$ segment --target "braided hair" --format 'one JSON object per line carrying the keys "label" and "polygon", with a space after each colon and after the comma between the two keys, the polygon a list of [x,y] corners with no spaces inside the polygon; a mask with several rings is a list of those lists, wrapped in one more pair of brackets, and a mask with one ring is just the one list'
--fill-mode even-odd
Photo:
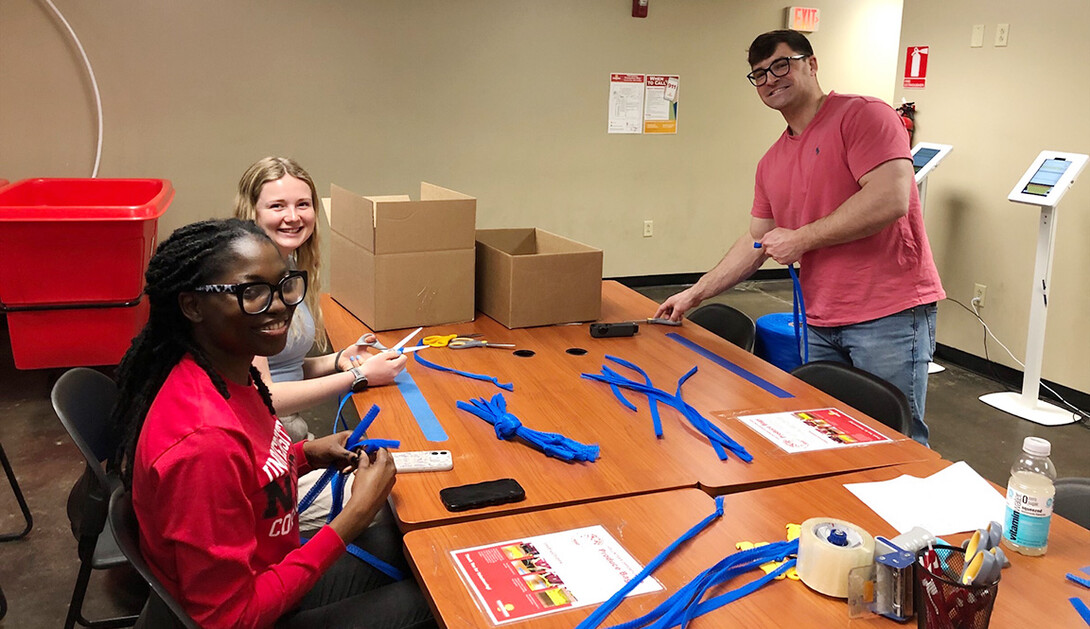
{"label": "braided hair", "polygon": [[[191,327],[181,310],[178,299],[180,293],[208,283],[238,258],[231,244],[239,239],[252,238],[271,242],[266,234],[254,223],[233,218],[202,221],[179,228],[158,246],[145,274],[145,290],[150,306],[149,319],[118,366],[119,395],[111,415],[115,433],[120,436],[119,445],[111,464],[114,469],[120,469],[122,481],[131,488],[133,463],[137,441],[150,406],[173,368],[188,352],[206,373],[219,393],[227,400],[230,396],[226,383],[193,337]],[[250,376],[270,412],[276,414],[270,394],[257,369],[250,366]]]}

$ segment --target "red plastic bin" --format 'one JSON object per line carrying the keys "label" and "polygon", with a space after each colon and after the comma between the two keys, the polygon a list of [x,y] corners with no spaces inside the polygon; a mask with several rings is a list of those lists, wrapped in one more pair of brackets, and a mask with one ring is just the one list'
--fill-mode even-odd
{"label": "red plastic bin", "polygon": [[6,313],[12,353],[16,368],[24,370],[63,367],[117,365],[130,346],[132,340],[142,329],[148,318],[149,304],[145,296],[134,306],[98,308],[72,308],[13,311]]}
{"label": "red plastic bin", "polygon": [[157,221],[173,199],[174,190],[170,181],[162,179],[39,179],[22,180],[0,189],[0,306],[104,304],[133,304],[142,293],[146,268],[156,244]]}

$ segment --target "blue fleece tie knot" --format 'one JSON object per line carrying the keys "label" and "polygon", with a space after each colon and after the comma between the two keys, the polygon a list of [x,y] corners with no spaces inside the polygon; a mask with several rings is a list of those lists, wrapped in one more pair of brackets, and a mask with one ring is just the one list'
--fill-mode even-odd
{"label": "blue fleece tie knot", "polygon": [[506,401],[502,394],[496,394],[490,401],[483,398],[457,402],[457,407],[472,414],[493,425],[494,431],[498,439],[511,441],[518,437],[548,456],[569,462],[576,461],[594,461],[600,456],[600,447],[596,444],[582,444],[557,433],[541,432],[525,427],[517,417],[507,411]]}
{"label": "blue fleece tie knot", "polygon": [[497,438],[505,440],[511,440],[516,437],[518,429],[522,427],[521,421],[515,416],[505,412],[497,416],[494,423],[494,430]]}

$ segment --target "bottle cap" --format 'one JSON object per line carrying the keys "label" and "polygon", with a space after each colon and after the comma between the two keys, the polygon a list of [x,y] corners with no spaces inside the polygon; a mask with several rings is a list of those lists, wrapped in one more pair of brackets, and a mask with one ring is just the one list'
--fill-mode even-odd
{"label": "bottle cap", "polygon": [[1023,444],[1023,451],[1034,456],[1045,457],[1050,456],[1051,446],[1049,441],[1045,439],[1037,437],[1025,437]]}

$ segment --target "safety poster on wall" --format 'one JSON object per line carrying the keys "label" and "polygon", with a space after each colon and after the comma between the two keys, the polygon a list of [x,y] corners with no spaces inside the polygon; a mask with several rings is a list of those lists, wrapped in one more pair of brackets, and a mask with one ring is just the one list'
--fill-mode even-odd
{"label": "safety poster on wall", "polygon": [[608,125],[608,134],[677,134],[679,76],[673,75],[635,74],[631,73],[611,73],[610,78]]}

